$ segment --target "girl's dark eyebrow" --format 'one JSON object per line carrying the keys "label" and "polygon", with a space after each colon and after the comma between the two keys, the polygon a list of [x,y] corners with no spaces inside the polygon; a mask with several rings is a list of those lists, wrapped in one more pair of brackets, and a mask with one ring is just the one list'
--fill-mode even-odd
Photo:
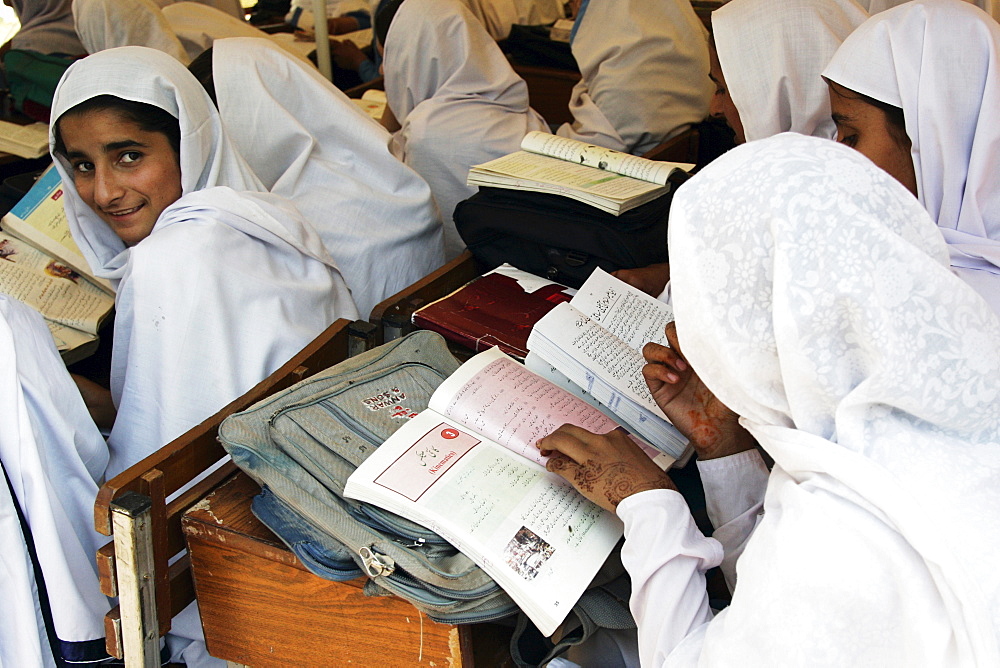
{"label": "girl's dark eyebrow", "polygon": [[[131,147],[144,148],[148,146],[136,140],[127,139],[106,144],[102,147],[102,151],[106,153],[113,151]],[[88,157],[82,151],[67,151],[65,155],[67,159],[84,159]]]}
{"label": "girl's dark eyebrow", "polygon": [[838,112],[831,113],[832,120],[836,123],[848,123],[852,120],[850,117]]}

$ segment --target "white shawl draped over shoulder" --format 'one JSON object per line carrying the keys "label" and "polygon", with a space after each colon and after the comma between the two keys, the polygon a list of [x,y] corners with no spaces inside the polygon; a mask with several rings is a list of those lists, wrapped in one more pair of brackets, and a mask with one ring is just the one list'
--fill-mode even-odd
{"label": "white shawl draped over shoulder", "polygon": [[[991,666],[1000,663],[1000,577],[995,556],[1000,550],[1000,322],[976,294],[948,270],[947,251],[933,222],[906,189],[855,151],[829,141],[788,133],[738,147],[712,163],[676,193],[671,213],[672,287],[679,341],[687,360],[717,397],[735,412],[775,463],[764,499],[764,514],[737,565],[739,578],[731,605],[706,624],[691,612],[696,601],[662,597],[676,582],[657,582],[658,564],[684,563],[684,550],[665,555],[656,538],[623,549],[623,558],[645,600],[636,601],[643,665],[820,665]],[[627,514],[655,513],[670,492],[646,492],[625,501]]]}
{"label": "white shawl draped over shoulder", "polygon": [[330,255],[335,259],[363,316],[367,316],[375,305],[438,268],[444,260],[441,222],[428,185],[418,174],[394,157],[389,150],[390,134],[314,69],[291,57],[267,40],[237,38],[215,41],[213,56],[213,73],[216,95],[224,126],[231,141],[269,191],[290,199],[315,228]]}
{"label": "white shawl draped over shoulder", "polygon": [[583,78],[574,88],[570,104],[574,122],[561,125],[557,134],[628,153],[641,154],[706,117],[713,88],[708,75],[710,69],[707,32],[688,0],[590,0],[578,18],[571,44],[573,54]]}
{"label": "white shawl draped over shoulder", "polygon": [[470,167],[519,150],[524,135],[531,131],[549,131],[545,121],[529,105],[527,84],[517,76],[492,38],[459,0],[407,0],[399,8],[386,37],[384,64],[387,102],[402,127],[393,138],[393,153],[423,177],[430,186],[445,223],[445,259],[454,259],[465,247],[455,229],[452,216],[457,203],[475,194],[478,188],[465,184]]}
{"label": "white shawl draped over shoulder", "polygon": [[107,540],[93,529],[93,503],[108,460],[108,449],[54,346],[47,327],[36,311],[5,295],[0,295],[0,404],[5,408],[0,425],[0,461],[11,483],[13,495],[9,495],[7,483],[0,478],[0,530],[3,536],[3,548],[0,552],[0,596],[4,603],[3,622],[0,626],[0,666],[53,666],[35,589],[34,578],[13,503],[19,503],[34,540],[38,560],[51,601],[51,609],[56,635],[65,642],[84,642],[104,638],[103,618],[110,606],[107,598],[100,592],[94,557],[97,548]]}
{"label": "white shawl draped over shoulder", "polygon": [[20,29],[11,40],[11,48],[33,51],[44,54],[82,55],[86,53],[75,31],[70,0],[13,0],[8,3],[14,10],[20,24]]}
{"label": "white shawl draped over shoulder", "polygon": [[822,75],[851,90],[903,109],[920,199],[945,236],[955,271],[985,297],[996,312],[1000,313],[1000,124],[996,121],[1000,102],[1000,25],[971,4],[954,0],[916,0],[873,16],[846,39]]}
{"label": "white shawl draped over shoulder", "polygon": [[788,131],[830,139],[836,139],[836,128],[832,121],[828,88],[820,74],[845,38],[869,17],[854,0],[733,0],[711,14],[716,47],[726,84],[739,113],[747,142]]}
{"label": "white shawl draped over shoulder", "polygon": [[193,76],[174,59],[158,51],[141,47],[125,47],[101,52],[76,63],[65,74],[54,97],[53,119],[90,97],[106,94],[158,106],[179,118],[181,131],[180,161],[183,196],[163,212],[148,237],[129,249],[78,196],[65,158],[53,155],[65,185],[66,209],[74,239],[95,272],[118,285],[111,386],[118,413],[111,437],[110,478],[208,417],[271,373],[337,318],[356,319],[357,311],[344,281],[316,233],[289,201],[267,193],[229,142],[211,100]]}

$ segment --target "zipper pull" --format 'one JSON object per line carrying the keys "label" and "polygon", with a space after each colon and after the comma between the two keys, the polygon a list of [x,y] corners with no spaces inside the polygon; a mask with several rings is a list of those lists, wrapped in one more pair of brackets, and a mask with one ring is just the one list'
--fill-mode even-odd
{"label": "zipper pull", "polygon": [[393,559],[385,555],[381,555],[376,553],[368,547],[363,547],[359,549],[359,554],[362,558],[366,573],[373,578],[391,575],[395,569],[395,564]]}

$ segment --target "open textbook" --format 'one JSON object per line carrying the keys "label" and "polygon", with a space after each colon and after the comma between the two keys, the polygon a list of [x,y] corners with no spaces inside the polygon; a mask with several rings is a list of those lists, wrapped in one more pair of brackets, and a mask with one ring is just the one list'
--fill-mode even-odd
{"label": "open textbook", "polygon": [[68,363],[83,358],[97,347],[97,331],[114,306],[114,292],[108,282],[94,277],[71,237],[63,208],[61,184],[58,173],[50,168],[2,221],[3,232],[0,236],[0,291],[24,302],[38,311],[44,317],[58,348]]}
{"label": "open textbook", "polygon": [[535,442],[567,422],[602,434],[618,427],[615,422],[585,402],[544,380],[494,347],[470,359],[434,392],[427,408],[406,423],[361,464],[347,481],[345,496],[368,502],[431,528],[480,565],[502,587],[545,635],[551,635],[586,589],[622,535],[619,518],[587,500],[558,475],[547,472]]}
{"label": "open textbook", "polygon": [[577,388],[611,412],[622,425],[674,459],[682,460],[689,449],[687,439],[672,425],[653,399],[641,372],[646,362],[640,350],[649,341],[667,345],[664,328],[673,318],[672,308],[665,304],[597,268],[569,303],[558,304],[536,323],[528,339],[529,354],[525,365],[573,392]]}
{"label": "open textbook", "polygon": [[685,173],[695,166],[690,164],[655,161],[547,133],[534,131],[527,134],[521,142],[521,150],[471,168],[467,180],[468,185],[495,187],[561,195],[575,199],[617,216],[671,191],[670,177],[679,172]]}

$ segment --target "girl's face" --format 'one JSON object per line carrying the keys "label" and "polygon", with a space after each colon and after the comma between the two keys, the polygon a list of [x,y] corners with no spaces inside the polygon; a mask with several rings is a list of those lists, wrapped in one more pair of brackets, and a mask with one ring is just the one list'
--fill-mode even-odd
{"label": "girl's face", "polygon": [[874,163],[895,178],[916,196],[918,192],[914,166],[910,151],[911,145],[909,138],[905,138],[901,141],[895,138],[891,129],[889,118],[885,111],[866,102],[857,93],[828,80],[832,116],[837,128],[837,141],[853,148],[864,155]]}
{"label": "girl's face", "polygon": [[727,88],[716,48],[712,45],[710,49],[710,78],[715,86],[715,91],[711,100],[709,112],[712,117],[723,118],[734,132],[736,144],[745,144],[745,133],[739,113]]}
{"label": "girl's face", "polygon": [[164,134],[142,130],[138,125],[114,109],[98,109],[63,117],[58,121],[60,134],[66,149],[66,156],[71,166],[75,186],[84,202],[130,247],[149,236],[161,212],[182,196],[179,157]]}

